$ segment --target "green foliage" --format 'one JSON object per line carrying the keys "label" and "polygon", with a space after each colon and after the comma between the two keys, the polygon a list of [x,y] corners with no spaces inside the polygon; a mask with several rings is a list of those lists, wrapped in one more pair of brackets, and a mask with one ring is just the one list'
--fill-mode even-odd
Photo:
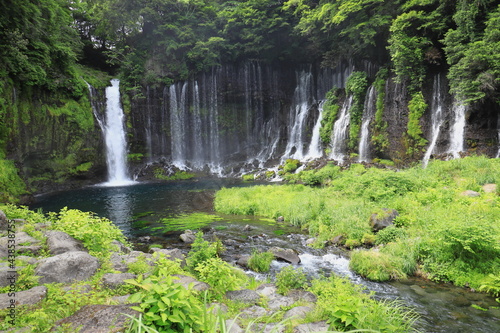
{"label": "green foliage", "polygon": [[396,241],[400,239],[404,239],[406,237],[406,233],[404,229],[402,228],[398,228],[394,226],[389,226],[377,232],[376,240],[376,244],[388,244],[388,243]]}
{"label": "green foliage", "polygon": [[287,159],[284,164],[282,170],[285,173],[292,173],[296,171],[301,164],[299,160],[293,159]]}
{"label": "green foliage", "polygon": [[244,181],[254,181],[255,179],[255,175],[253,174],[244,174],[246,175],[242,175],[243,182]]}
{"label": "green foliage", "polygon": [[143,313],[142,321],[145,325],[163,332],[184,332],[186,333],[199,330],[203,322],[203,314],[204,310],[202,304],[190,289],[186,289],[182,284],[174,283],[173,278],[161,271],[159,275],[153,275],[143,280],[141,276],[134,280],[125,281],[140,288],[140,291],[130,296],[129,300],[133,303],[139,302],[141,304],[132,308]]}
{"label": "green foliage", "polygon": [[303,268],[295,268],[290,265],[283,267],[280,271],[276,276],[276,280],[277,292],[283,295],[287,294],[290,290],[304,288],[306,285],[307,280],[306,275],[302,269]]}
{"label": "green foliage", "polygon": [[210,259],[218,257],[220,252],[223,247],[220,241],[212,243],[204,240],[202,231],[196,234],[196,238],[191,247],[191,249],[186,259],[189,268],[194,271],[197,267],[199,265]]}
{"label": "green foliage", "polygon": [[408,332],[417,317],[415,313],[405,308],[399,302],[378,302],[371,298],[371,294],[364,294],[361,286],[351,284],[347,279],[333,276],[328,279],[313,280],[310,290],[317,296],[316,311],[320,318],[325,319],[336,330],[342,331],[358,329],[374,330],[378,332]]}
{"label": "green foliage", "polygon": [[112,241],[117,240],[122,242],[126,242],[125,238],[119,228],[114,225],[111,221],[105,218],[100,218],[89,212],[84,212],[74,209],[63,208],[58,214],[54,213],[48,214],[52,222],[51,229],[63,231],[76,239],[81,241],[90,254],[102,258],[108,257],[114,248]]}
{"label": "green foliage", "polygon": [[165,174],[165,170],[162,168],[158,168],[154,169],[154,174],[155,178],[162,180],[184,180],[191,179],[195,177],[195,175],[196,174],[185,171],[178,171],[171,175],[167,175]]}
{"label": "green foliage", "polygon": [[424,146],[427,141],[422,136],[422,130],[420,124],[420,120],[424,113],[427,108],[427,105],[421,92],[416,92],[418,93],[413,94],[411,99],[408,105],[409,113],[408,120],[407,133],[409,137],[409,144],[407,150],[408,154],[412,155],[420,150]]}
{"label": "green foliage", "polygon": [[20,196],[27,193],[26,186],[22,179],[18,176],[18,171],[13,161],[1,158],[1,152],[0,155],[0,203],[6,203],[10,202],[14,203],[19,200]]}
{"label": "green foliage", "polygon": [[380,281],[397,280],[406,278],[406,274],[402,270],[402,259],[388,254],[373,250],[367,251],[358,251],[360,250],[352,252],[349,267],[354,271],[362,276],[374,281]]}
{"label": "green foliage", "polygon": [[221,220],[221,217],[213,214],[199,213],[190,213],[192,214],[187,214],[169,218],[163,218],[158,221],[165,226],[160,229],[166,232],[167,231],[176,231],[188,229],[198,229],[206,226],[216,221]]}
{"label": "green foliage", "polygon": [[132,262],[127,264],[128,272],[136,274],[144,274],[148,272],[152,271],[152,265],[151,267],[149,260],[143,255],[139,255],[136,260]]}
{"label": "green foliage", "polygon": [[247,280],[247,276],[242,272],[216,256],[199,263],[195,268],[196,275],[199,280],[208,284],[211,286],[211,290],[215,295],[215,297],[220,298],[228,291],[234,290],[243,285]]}
{"label": "green foliage", "polygon": [[269,252],[260,252],[254,251],[248,261],[248,267],[251,269],[256,272],[268,272],[270,269],[271,262],[273,261],[274,257],[273,253]]}
{"label": "green foliage", "polygon": [[353,95],[353,100],[352,105],[349,111],[350,115],[349,138],[349,147],[354,150],[358,145],[358,140],[361,124],[364,108],[364,102],[368,83],[367,82],[367,76],[365,72],[353,72],[349,77],[346,83],[346,95]]}
{"label": "green foliage", "polygon": [[326,99],[323,105],[323,117],[321,121],[320,133],[320,137],[322,141],[325,145],[329,144],[331,140],[331,136],[336,118],[340,107],[338,104],[338,99],[337,94],[339,90],[334,86],[326,95]]}
{"label": "green foliage", "polygon": [[[485,292],[492,294],[493,296],[500,297],[500,275],[489,274],[487,278],[483,280],[479,290]],[[496,298],[498,299],[496,300],[500,302],[500,298]]]}

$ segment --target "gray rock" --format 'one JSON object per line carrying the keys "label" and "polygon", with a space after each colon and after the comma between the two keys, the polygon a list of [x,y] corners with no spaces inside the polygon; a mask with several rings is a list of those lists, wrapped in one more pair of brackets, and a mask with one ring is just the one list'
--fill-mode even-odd
{"label": "gray rock", "polygon": [[192,289],[199,291],[204,291],[210,289],[210,286],[206,283],[197,280],[189,276],[181,275],[172,275],[177,278],[172,281],[175,283],[179,283],[183,285],[187,290],[192,283],[193,285]]}
{"label": "gray rock", "polygon": [[276,296],[277,288],[274,284],[269,284],[264,284],[259,286],[256,290],[257,293],[261,296],[269,298],[272,298]]}
{"label": "gray rock", "polygon": [[495,184],[486,184],[482,186],[483,191],[486,193],[496,193],[497,191],[497,185]]}
{"label": "gray rock", "polygon": [[467,190],[463,192],[462,191],[461,195],[467,197],[476,197],[480,196],[480,193],[479,193],[475,191],[469,190]]}
{"label": "gray rock", "polygon": [[222,314],[226,314],[228,311],[228,307],[226,304],[220,303],[211,303],[208,307],[214,315]]}
{"label": "gray rock", "polygon": [[313,309],[313,308],[306,306],[300,306],[293,308],[288,311],[285,313],[283,318],[286,319],[291,318],[302,319],[306,317],[308,313],[310,313]]}
{"label": "gray rock", "polygon": [[128,271],[128,267],[125,260],[126,258],[126,256],[121,255],[115,252],[113,253],[112,253],[110,257],[110,261],[114,270],[122,272],[126,272]]}
{"label": "gray rock", "polygon": [[316,303],[317,299],[316,295],[315,295],[311,292],[303,290],[291,290],[287,295],[287,296],[292,298],[295,302],[299,301],[303,301],[311,303]]}
{"label": "gray rock", "polygon": [[340,245],[343,241],[344,240],[344,236],[342,235],[338,235],[336,236],[331,240],[331,244],[334,246]]}
{"label": "gray rock", "polygon": [[151,251],[155,253],[163,254],[167,259],[174,261],[179,260],[182,267],[186,266],[186,258],[182,251],[178,249],[166,249],[152,248]]}
{"label": "gray rock", "polygon": [[8,256],[8,254],[7,249],[5,249],[1,247],[0,248],[0,259],[5,258],[9,257]]}
{"label": "gray rock", "polygon": [[103,285],[108,288],[115,289],[127,283],[123,282],[128,279],[134,279],[138,276],[137,275],[130,273],[118,273],[116,274],[112,273],[108,273],[103,275],[102,280]]}
{"label": "gray rock", "polygon": [[119,304],[128,304],[130,303],[128,299],[131,295],[129,294],[130,295],[118,296],[112,297],[112,300],[118,303]]}
{"label": "gray rock", "polygon": [[255,291],[247,289],[246,289],[241,290],[229,291],[226,293],[226,297],[231,300],[236,301],[237,301],[249,304],[256,304],[260,299],[260,298],[259,294]]}
{"label": "gray rock", "polygon": [[241,333],[245,332],[243,330],[234,319],[229,319],[225,321],[226,329],[224,332],[231,333]]}
{"label": "gray rock", "polygon": [[377,232],[385,228],[394,224],[393,222],[396,217],[400,214],[396,211],[398,210],[390,209],[392,210],[384,209],[383,208],[383,213],[375,213],[370,216],[370,225],[373,231]]}
{"label": "gray rock", "polygon": [[191,230],[187,230],[182,234],[180,236],[180,240],[185,243],[190,244],[194,242],[196,238],[196,236]]}
{"label": "gray rock", "polygon": [[35,274],[41,277],[38,283],[70,283],[74,281],[81,281],[89,279],[90,277],[94,275],[99,267],[99,263],[97,259],[85,252],[74,252],[68,252],[41,260],[38,266],[35,270]]}
{"label": "gray rock", "polygon": [[292,264],[298,264],[302,261],[298,255],[294,250],[290,249],[286,249],[275,247],[269,248],[269,252],[273,253],[276,259],[288,262]]}
{"label": "gray rock", "polygon": [[[0,267],[0,287],[6,287],[10,285],[11,284],[15,285],[15,283],[18,277],[18,272],[17,274],[16,270],[13,270],[7,265],[5,266]],[[21,269],[19,268],[21,267],[16,267],[17,270]]]}
{"label": "gray rock", "polygon": [[236,262],[239,265],[243,267],[248,267],[248,263],[250,258],[250,255],[241,255]]}
{"label": "gray rock", "polygon": [[3,211],[4,210],[0,210],[0,230],[7,230],[8,228],[8,221],[6,215]]}
{"label": "gray rock", "polygon": [[68,234],[61,231],[51,230],[44,233],[47,238],[47,243],[49,250],[52,255],[58,255],[66,252],[77,251],[83,251],[87,252],[82,243],[72,237]]}
{"label": "gray rock", "polygon": [[309,246],[313,245],[316,240],[316,238],[310,238],[308,239],[307,239],[305,243],[307,245],[305,246]]}
{"label": "gray rock", "polygon": [[272,299],[268,302],[268,308],[274,311],[278,311],[282,309],[282,307],[287,307],[291,306],[294,302],[294,300],[290,297],[278,295]]}
{"label": "gray rock", "polygon": [[241,317],[246,318],[256,318],[265,316],[270,314],[265,308],[255,305],[254,305],[250,307],[242,310],[241,313]]}
{"label": "gray rock", "polygon": [[133,251],[132,250],[132,249],[126,246],[122,243],[116,240],[113,240],[111,244],[116,246],[118,249],[118,251],[123,253],[127,254]]}
{"label": "gray rock", "polygon": [[243,229],[243,231],[251,231],[252,229],[252,227],[251,226],[247,224]]}
{"label": "gray rock", "polygon": [[16,306],[25,305],[33,305],[38,303],[46,297],[47,293],[47,288],[44,286],[38,286],[28,290],[16,292],[14,296],[10,295],[9,297],[9,293],[0,294],[0,309],[7,309],[14,300]]}
{"label": "gray rock", "polygon": [[252,323],[254,324],[249,327],[251,327],[253,331],[263,333],[281,333],[285,332],[286,327],[282,324],[278,323]]}
{"label": "gray rock", "polygon": [[309,333],[328,332],[329,330],[329,325],[325,322],[327,321],[320,321],[322,322],[308,323],[299,325],[295,327],[293,332],[296,333]]}
{"label": "gray rock", "polygon": [[71,316],[58,321],[53,327],[51,331],[56,331],[64,325],[68,325],[71,329],[76,330],[79,328],[78,333],[106,333],[123,332],[129,325],[130,318],[125,315],[136,316],[140,313],[131,309],[129,305],[86,305],[74,314]]}
{"label": "gray rock", "polygon": [[27,264],[32,265],[36,265],[38,261],[37,258],[32,257],[28,256],[19,256],[15,259],[25,262]]}
{"label": "gray rock", "polygon": [[[39,245],[40,241],[30,236],[25,232],[15,232],[15,239],[16,249],[18,252],[18,254],[26,254],[37,255],[41,251],[42,247]],[[0,240],[0,248],[7,249],[9,242],[9,237],[2,237]]]}

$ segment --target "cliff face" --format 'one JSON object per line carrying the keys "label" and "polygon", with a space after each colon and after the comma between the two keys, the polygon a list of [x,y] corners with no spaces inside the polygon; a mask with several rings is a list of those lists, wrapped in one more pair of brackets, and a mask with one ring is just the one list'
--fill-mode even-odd
{"label": "cliff face", "polygon": [[[268,66],[253,62],[248,62],[236,65],[225,65],[188,81],[177,82],[168,87],[144,87],[142,99],[133,96],[129,117],[130,144],[131,152],[142,155],[142,164],[161,160],[181,168],[187,167],[221,173],[242,172],[261,167],[275,165],[288,158],[307,159],[319,156],[312,156],[314,129],[320,113],[319,107],[327,92],[334,87],[344,88],[348,77],[354,70],[366,71],[370,82],[374,77],[375,67],[364,64],[356,66],[347,63],[329,70],[308,66],[293,68],[282,66]],[[383,152],[371,147],[370,157],[391,159],[402,165],[422,158],[432,139],[433,114],[437,101],[442,109],[444,120],[440,127],[432,157],[443,157],[449,152],[455,119],[454,102],[445,78],[442,73],[428,76],[425,86],[424,97],[428,106],[420,122],[423,134],[428,143],[410,157],[407,153],[409,144],[407,138],[409,92],[404,83],[396,83],[391,78],[386,80],[383,119],[388,125],[386,133],[390,145]],[[486,103],[467,108],[463,141],[465,153],[487,154],[492,157],[496,155],[498,144],[497,115],[499,107]],[[441,77],[439,86],[435,86],[435,75]],[[358,154],[358,149],[351,149],[347,155]],[[332,150],[331,146],[322,145],[324,150]],[[139,162],[136,166],[136,173],[140,166]]]}

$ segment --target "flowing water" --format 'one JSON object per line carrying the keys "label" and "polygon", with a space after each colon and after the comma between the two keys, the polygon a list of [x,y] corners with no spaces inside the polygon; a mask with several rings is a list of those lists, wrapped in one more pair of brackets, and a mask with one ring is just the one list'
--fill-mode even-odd
{"label": "flowing water", "polygon": [[[299,229],[272,220],[249,216],[230,216],[213,213],[213,198],[215,191],[223,187],[242,186],[250,186],[237,180],[225,179],[199,179],[195,181],[182,181],[163,183],[141,183],[133,186],[113,187],[104,187],[94,186],[72,191],[39,196],[32,209],[41,208],[45,211],[58,211],[65,206],[93,212],[111,219],[133,241],[145,236],[151,237],[150,243],[161,244],[167,247],[177,247],[186,252],[188,248],[179,241],[180,232],[188,228],[197,229],[201,228],[207,236],[215,235],[224,242],[228,250],[224,258],[232,262],[237,254],[251,254],[253,249],[266,249],[272,246],[297,249],[302,261],[300,265],[310,276],[337,274],[348,277],[355,283],[364,285],[367,289],[375,292],[378,299],[399,299],[419,313],[421,317],[415,325],[422,332],[441,332],[446,333],[471,332],[498,333],[500,326],[500,310],[490,308],[499,305],[490,297],[446,284],[437,284],[416,279],[391,283],[378,283],[367,281],[350,271],[348,256],[340,249],[333,247],[317,250],[305,245],[307,238]],[[274,260],[270,274],[271,277],[286,264]],[[490,309],[486,311],[472,307],[472,305]],[[250,231],[242,231],[246,225],[250,226]],[[262,279],[267,276],[255,274]]]}
{"label": "flowing water", "polygon": [[370,158],[370,135],[369,126],[375,114],[376,110],[376,91],[375,86],[372,85],[368,90],[365,100],[363,115],[361,130],[360,140],[359,145],[359,162],[369,162]]}
{"label": "flowing water", "polygon": [[347,151],[346,142],[349,133],[350,115],[349,111],[351,107],[353,99],[353,97],[351,94],[344,102],[340,110],[338,118],[334,124],[331,139],[331,149],[330,158],[341,163],[344,161],[346,152]]}
{"label": "flowing water", "polygon": [[[441,127],[445,119],[443,108],[443,101],[441,95],[441,80],[439,75],[436,75],[434,79],[433,96],[431,107],[431,141],[424,156],[423,161],[423,166],[426,167],[433,152],[434,152],[438,138],[440,133]],[[460,137],[455,140],[459,141]],[[456,134],[458,137],[459,133]]]}
{"label": "flowing water", "polygon": [[453,108],[454,118],[453,123],[450,135],[450,145],[448,151],[454,158],[460,158],[460,152],[464,152],[464,137],[466,121],[466,106],[462,103],[457,101],[453,104]]}

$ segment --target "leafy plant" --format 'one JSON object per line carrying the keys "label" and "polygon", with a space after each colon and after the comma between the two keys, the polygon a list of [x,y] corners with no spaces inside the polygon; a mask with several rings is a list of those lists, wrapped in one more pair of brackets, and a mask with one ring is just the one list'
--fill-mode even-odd
{"label": "leafy plant", "polygon": [[377,233],[375,242],[377,245],[382,244],[387,244],[391,242],[393,242],[406,237],[406,233],[404,229],[393,226],[388,226]]}
{"label": "leafy plant", "polygon": [[186,259],[188,267],[193,271],[201,264],[205,262],[210,259],[218,257],[219,253],[223,248],[220,241],[212,243],[204,240],[202,232],[197,232],[195,240],[191,246],[191,249]]}
{"label": "leafy plant", "polygon": [[251,256],[248,261],[248,267],[254,271],[259,272],[268,272],[270,269],[271,262],[273,261],[274,257],[273,253],[269,252],[261,252],[253,251],[252,255]]}
{"label": "leafy plant", "polygon": [[135,303],[140,303],[140,305],[131,307],[143,314],[142,321],[144,325],[158,330],[164,332],[184,332],[186,333],[199,330],[202,325],[204,310],[202,304],[189,288],[187,289],[181,284],[173,282],[174,277],[170,276],[163,272],[158,275],[153,275],[143,280],[141,275],[135,280],[126,280],[126,282],[142,289],[129,297],[130,302]]}
{"label": "leafy plant", "polygon": [[195,268],[197,278],[201,281],[207,283],[212,287],[212,291],[215,293],[216,297],[220,297],[226,293],[227,291],[234,290],[245,283],[247,279],[246,275],[242,272],[221,259],[213,257],[214,258],[209,258],[198,264]]}
{"label": "leafy plant", "polygon": [[285,295],[289,291],[293,289],[304,288],[307,280],[306,275],[302,269],[302,268],[295,269],[294,267],[289,265],[281,269],[279,273],[276,276],[276,284],[278,293]]}

